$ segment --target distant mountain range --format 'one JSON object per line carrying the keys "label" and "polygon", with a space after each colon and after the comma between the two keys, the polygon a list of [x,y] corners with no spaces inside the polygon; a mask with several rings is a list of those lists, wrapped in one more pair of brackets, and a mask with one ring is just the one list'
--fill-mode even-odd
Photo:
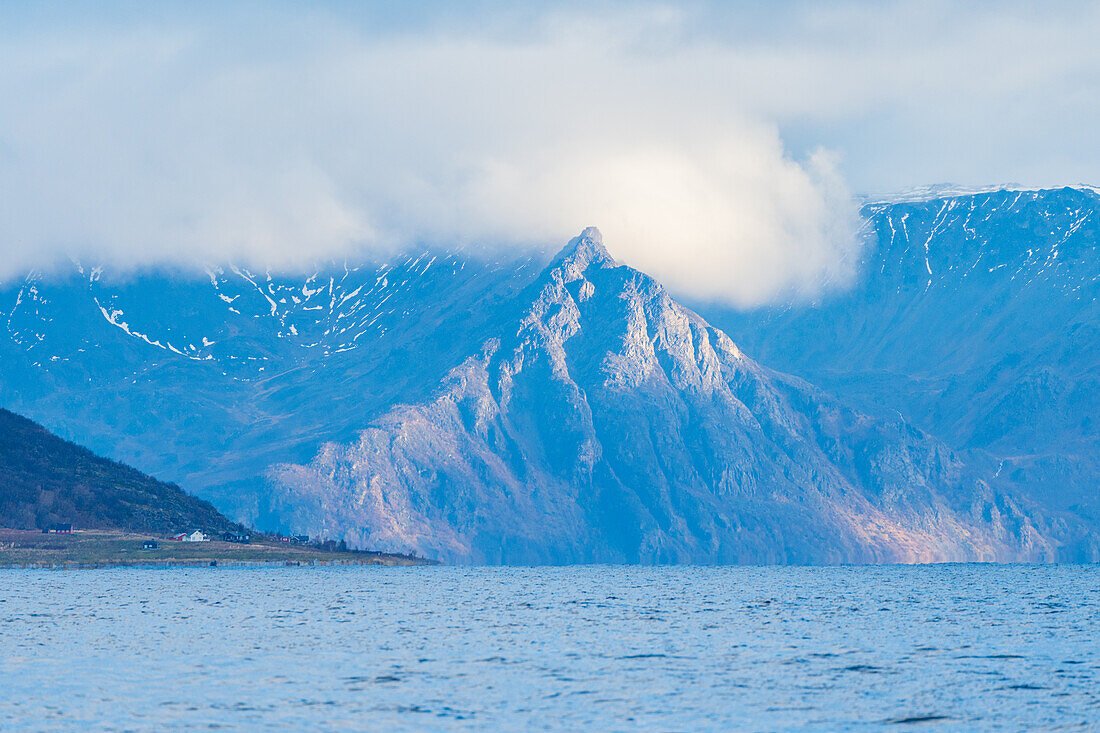
{"label": "distant mountain range", "polygon": [[75,265],[70,273],[34,274],[0,293],[8,338],[0,338],[0,402],[49,426],[60,435],[180,485],[239,516],[254,518],[247,489],[275,462],[309,459],[324,440],[352,440],[369,416],[398,401],[428,397],[446,371],[476,347],[481,332],[508,318],[516,294],[542,265],[522,261],[495,265],[459,257],[425,254],[359,267],[331,264],[307,277],[278,277],[229,266],[202,273],[153,272],[115,279],[101,269]]}
{"label": "distant mountain range", "polygon": [[421,254],[359,267],[329,265],[306,277],[282,277],[222,266],[201,277],[149,272],[122,280],[79,264],[66,276],[33,275],[1,292],[9,337],[0,341],[0,401],[99,451],[176,482],[258,528],[340,537],[369,548],[417,552],[457,562],[816,562],[1099,559],[1095,407],[1097,402],[1097,195],[1085,189],[1005,192],[868,205],[864,274],[854,290],[819,303],[734,312],[703,303],[687,310],[650,277],[613,261],[590,229],[553,258],[491,263],[457,255]]}
{"label": "distant mountain range", "polygon": [[1018,493],[1049,509],[1064,510],[1085,518],[1091,527],[1100,526],[1100,220],[1100,195],[1094,189],[1065,189],[1049,191],[1001,191],[961,197],[872,204],[864,208],[870,234],[857,285],[819,304],[763,308],[752,312],[735,312],[700,303],[699,310],[734,336],[745,349],[773,367],[803,377],[869,414],[896,414],[967,454],[971,463],[989,462],[994,468],[992,483],[1003,490]]}
{"label": "distant mountain range", "polygon": [[129,467],[97,456],[85,449],[56,437],[37,424],[0,408],[0,527],[20,529],[47,529],[56,524],[71,524],[84,529],[116,529],[160,533],[197,529],[220,532],[237,527],[206,502],[187,495],[177,487],[160,482]]}

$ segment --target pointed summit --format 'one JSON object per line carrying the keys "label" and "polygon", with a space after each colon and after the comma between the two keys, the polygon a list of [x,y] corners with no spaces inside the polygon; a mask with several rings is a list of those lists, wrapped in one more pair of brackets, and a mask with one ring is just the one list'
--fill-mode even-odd
{"label": "pointed summit", "polygon": [[579,236],[580,239],[588,239],[595,243],[599,244],[601,247],[603,244],[602,235],[598,228],[593,226],[591,226],[584,229]]}
{"label": "pointed summit", "polygon": [[550,265],[550,269],[560,268],[582,272],[592,264],[609,266],[615,264],[615,260],[608,252],[604,246],[601,232],[595,227],[586,227],[580,235],[570,240],[553,260]]}

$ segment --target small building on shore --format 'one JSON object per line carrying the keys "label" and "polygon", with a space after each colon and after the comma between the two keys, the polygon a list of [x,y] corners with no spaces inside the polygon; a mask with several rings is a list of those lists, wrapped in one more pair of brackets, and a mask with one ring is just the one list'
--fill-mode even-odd
{"label": "small building on shore", "polygon": [[143,550],[155,550],[159,549],[159,542],[154,539],[144,540],[142,547]]}
{"label": "small building on shore", "polygon": [[245,544],[250,544],[250,535],[243,532],[238,532],[230,531],[224,533],[222,537],[223,541],[232,543]]}
{"label": "small building on shore", "polygon": [[173,541],[190,542],[205,542],[211,540],[208,536],[200,530],[196,530],[192,532],[182,532],[169,536],[168,539]]}
{"label": "small building on shore", "polygon": [[42,534],[72,534],[74,530],[73,525],[68,523],[64,524],[55,524],[48,528],[42,530]]}

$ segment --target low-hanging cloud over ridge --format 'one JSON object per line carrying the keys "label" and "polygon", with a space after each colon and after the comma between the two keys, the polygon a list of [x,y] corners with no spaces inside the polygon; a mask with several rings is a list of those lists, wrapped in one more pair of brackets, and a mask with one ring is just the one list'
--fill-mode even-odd
{"label": "low-hanging cloud over ridge", "polygon": [[[816,147],[803,127],[816,119],[824,130],[875,99],[860,82],[840,77],[853,68],[844,51],[817,37],[838,17],[792,5],[779,13],[793,27],[766,43],[705,30],[706,6],[624,6],[512,13],[485,4],[466,14],[438,10],[382,25],[374,15],[336,5],[299,7],[186,5],[143,19],[119,9],[57,23],[64,11],[12,13],[0,38],[0,278],[68,256],[120,265],[199,264],[229,260],[283,269],[354,252],[382,253],[413,244],[469,247],[477,251],[549,246],[597,224],[613,254],[694,296],[748,305],[791,293],[810,297],[851,278],[858,255],[854,208],[834,153]],[[785,149],[781,128],[798,138],[797,156]],[[834,94],[813,85],[836,73]],[[894,23],[907,4],[881,22]]]}

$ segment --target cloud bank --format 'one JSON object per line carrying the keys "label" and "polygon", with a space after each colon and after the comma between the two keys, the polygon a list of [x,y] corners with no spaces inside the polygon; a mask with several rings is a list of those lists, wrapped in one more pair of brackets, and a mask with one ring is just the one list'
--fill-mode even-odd
{"label": "cloud bank", "polygon": [[[0,48],[0,278],[68,256],[126,266],[232,261],[285,269],[351,253],[374,255],[421,244],[491,252],[558,245],[588,225],[599,225],[613,254],[695,297],[748,305],[790,295],[813,297],[852,278],[859,252],[854,207],[841,170],[867,189],[925,169],[927,157],[883,153],[876,140],[906,148],[895,136],[929,121],[971,129],[984,117],[961,100],[999,110],[1046,83],[1057,90],[1084,89],[1075,104],[1088,108],[1097,64],[1077,24],[1100,28],[1085,5],[1075,23],[1052,12],[1033,20],[1007,6],[832,6],[777,5],[767,13],[723,4],[533,8],[519,12],[486,3],[459,11],[436,5],[403,14],[392,7],[183,5],[146,18],[121,5],[78,16],[66,6],[5,12]],[[876,152],[900,161],[889,175],[866,157]],[[978,153],[949,157],[971,161],[970,176],[987,174]],[[1042,64],[1023,66],[1018,57],[1042,53]],[[923,28],[931,33],[916,44],[900,42]],[[946,32],[931,29],[948,15],[955,20]],[[908,141],[909,148],[932,147],[924,136]]]}

